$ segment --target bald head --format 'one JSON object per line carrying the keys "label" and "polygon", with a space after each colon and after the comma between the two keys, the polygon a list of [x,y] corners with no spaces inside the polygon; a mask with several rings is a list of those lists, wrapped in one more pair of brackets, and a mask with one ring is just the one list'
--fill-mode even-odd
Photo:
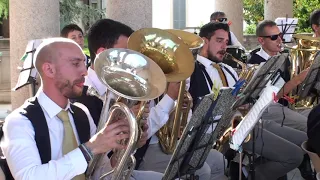
{"label": "bald head", "polygon": [[71,40],[66,38],[49,38],[51,39],[46,39],[40,44],[35,53],[35,59],[34,66],[39,73],[41,77],[43,74],[43,72],[42,65],[47,62],[48,63],[54,63],[58,60],[60,55],[61,55],[61,50],[67,46],[77,46],[81,51],[81,47],[78,44]]}

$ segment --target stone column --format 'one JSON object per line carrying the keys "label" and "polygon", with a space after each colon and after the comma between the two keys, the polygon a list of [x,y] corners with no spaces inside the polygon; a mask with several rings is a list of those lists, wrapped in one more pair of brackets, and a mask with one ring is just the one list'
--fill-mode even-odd
{"label": "stone column", "polygon": [[293,0],[264,0],[264,19],[269,20],[274,20],[279,17],[286,17],[287,14],[289,18],[291,18],[293,17]]}
{"label": "stone column", "polygon": [[141,28],[148,28],[152,27],[152,0],[106,0],[106,12],[107,18],[113,19],[123,23],[129,26],[135,30],[137,30]]}
{"label": "stone column", "polygon": [[[10,5],[9,9],[10,17],[10,56],[11,78],[11,88],[15,87],[19,76],[19,71],[16,67],[24,65],[20,60],[20,59],[24,54],[26,47],[28,41],[34,39],[38,39],[56,36],[59,36],[59,23],[60,25],[59,17],[60,13],[59,10],[59,0],[23,0],[25,1],[17,0],[10,0]],[[12,110],[22,105],[25,100],[31,96],[30,89],[29,85],[11,93]]]}
{"label": "stone column", "polygon": [[[221,11],[225,13],[229,21],[233,22],[232,23],[230,26],[230,29],[235,35],[241,44],[243,42],[243,1],[241,0],[215,0],[215,10],[217,11]],[[210,17],[207,18],[210,19]]]}

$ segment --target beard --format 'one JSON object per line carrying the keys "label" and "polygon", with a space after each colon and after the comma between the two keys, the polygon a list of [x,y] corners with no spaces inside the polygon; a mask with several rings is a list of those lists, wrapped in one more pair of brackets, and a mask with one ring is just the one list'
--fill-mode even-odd
{"label": "beard", "polygon": [[[213,54],[208,48],[207,52],[208,56],[208,59],[212,61],[212,62],[219,63],[223,61],[223,59],[219,59],[217,56],[213,55]],[[219,51],[218,50],[218,54],[225,54],[225,51],[223,50]]]}
{"label": "beard", "polygon": [[79,91],[80,87],[76,86],[78,84],[82,82],[84,82],[84,77],[83,77],[79,79],[75,80],[72,83],[70,80],[63,78],[62,74],[60,73],[58,73],[56,79],[55,85],[59,90],[63,96],[69,99],[74,99],[80,97],[82,94],[82,89],[80,90]]}

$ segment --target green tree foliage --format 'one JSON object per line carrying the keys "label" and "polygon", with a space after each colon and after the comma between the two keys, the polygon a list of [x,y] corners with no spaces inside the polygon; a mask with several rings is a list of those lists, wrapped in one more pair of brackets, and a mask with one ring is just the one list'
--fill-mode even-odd
{"label": "green tree foliage", "polygon": [[[298,27],[295,32],[310,32],[312,31],[309,24],[309,17],[312,11],[317,10],[315,9],[320,9],[320,0],[293,0],[294,4],[293,10],[294,12],[294,17],[298,18]],[[248,28],[252,29],[252,26],[256,25],[260,21],[264,19],[264,0],[243,0],[244,10],[244,18],[245,22],[249,25]],[[249,32],[252,30],[245,30]]]}
{"label": "green tree foliage", "polygon": [[244,18],[245,22],[249,25],[253,24],[257,24],[260,21],[264,19],[264,0],[243,0],[244,14]]}
{"label": "green tree foliage", "polygon": [[77,23],[80,19],[85,25],[89,26],[94,22],[97,20],[105,17],[105,10],[103,9],[97,9],[90,6],[82,3],[82,1],[76,0],[60,0],[60,14],[61,20],[65,23],[69,24],[70,23]]}
{"label": "green tree foliage", "polygon": [[312,29],[310,28],[309,17],[312,12],[317,9],[320,9],[320,0],[294,0],[294,17],[295,17],[299,18],[298,23],[298,27],[297,32],[312,32]]}
{"label": "green tree foliage", "polygon": [[9,0],[0,0],[0,22],[1,24],[1,20],[2,18],[7,19],[9,14]]}

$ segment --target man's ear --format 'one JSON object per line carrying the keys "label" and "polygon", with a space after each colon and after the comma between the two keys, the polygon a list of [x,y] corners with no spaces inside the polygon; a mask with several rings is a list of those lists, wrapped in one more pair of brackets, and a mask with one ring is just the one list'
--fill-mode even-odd
{"label": "man's ear", "polygon": [[261,45],[264,44],[264,40],[263,37],[258,37],[257,41],[258,39],[258,41]]}
{"label": "man's ear", "polygon": [[106,48],[101,47],[97,50],[96,54],[98,54],[104,51]]}
{"label": "man's ear", "polygon": [[48,62],[44,62],[46,63],[43,63],[42,67],[42,71],[44,75],[50,78],[54,78],[56,73],[56,70],[54,64]]}

